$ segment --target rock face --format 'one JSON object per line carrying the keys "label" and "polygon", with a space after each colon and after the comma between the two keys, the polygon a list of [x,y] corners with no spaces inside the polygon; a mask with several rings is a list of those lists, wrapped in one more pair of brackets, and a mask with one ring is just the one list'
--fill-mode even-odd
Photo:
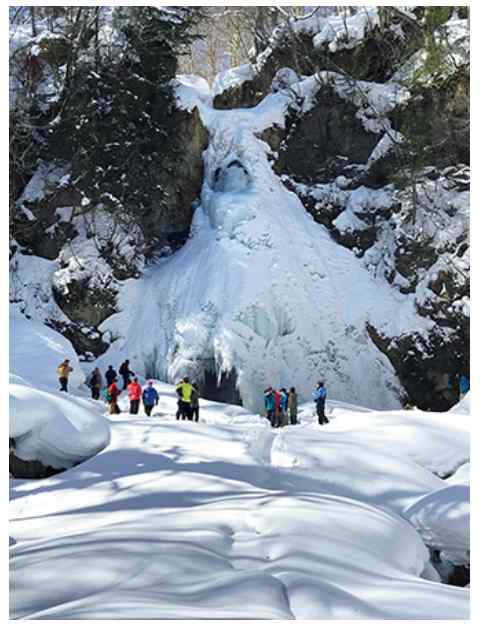
{"label": "rock face", "polygon": [[[122,64],[111,73],[109,68],[98,74],[86,63],[86,69],[80,63],[71,79],[76,98],[66,98],[55,79],[70,56],[70,41],[50,35],[37,37],[27,60],[38,71],[31,83],[29,98],[41,111],[43,137],[31,143],[31,167],[18,176],[12,175],[11,200],[11,269],[32,268],[36,259],[52,261],[48,277],[41,280],[44,307],[40,304],[31,312],[26,291],[13,291],[11,298],[22,313],[40,318],[69,339],[79,353],[88,359],[102,354],[109,346],[109,338],[99,332],[98,326],[118,309],[118,294],[123,281],[138,277],[151,259],[167,255],[183,245],[189,235],[195,202],[200,194],[203,178],[203,152],[207,144],[207,133],[196,108],[191,112],[177,109],[168,81],[161,95],[155,83],[158,77],[141,77],[142,68],[123,69]],[[23,135],[14,133],[15,150],[22,152]],[[166,77],[174,76],[176,60],[171,57]],[[22,74],[28,66],[22,62],[16,70]],[[46,83],[54,93],[45,99]],[[141,168],[137,156],[144,158],[146,165]],[[151,61],[164,65],[163,57]],[[13,130],[18,122],[12,117]],[[32,262],[21,259],[32,256]]]}

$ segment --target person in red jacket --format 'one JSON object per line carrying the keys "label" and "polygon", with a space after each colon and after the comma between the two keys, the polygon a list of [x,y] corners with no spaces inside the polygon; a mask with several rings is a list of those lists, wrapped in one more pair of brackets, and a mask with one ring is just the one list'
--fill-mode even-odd
{"label": "person in red jacket", "polygon": [[140,402],[142,394],[142,389],[138,381],[137,377],[134,377],[132,381],[127,385],[128,394],[130,402],[130,414],[138,415]]}
{"label": "person in red jacket", "polygon": [[109,404],[109,414],[120,414],[120,409],[117,403],[118,397],[121,393],[121,390],[117,386],[117,379],[116,377],[109,387],[107,391],[107,397]]}
{"label": "person in red jacket", "polygon": [[275,417],[274,428],[277,428],[281,426],[282,422],[281,399],[281,391],[278,389],[274,391],[275,407]]}

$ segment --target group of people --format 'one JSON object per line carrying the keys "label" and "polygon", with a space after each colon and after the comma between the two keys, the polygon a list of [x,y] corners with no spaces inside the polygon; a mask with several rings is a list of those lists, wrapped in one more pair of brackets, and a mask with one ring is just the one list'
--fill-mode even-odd
{"label": "group of people", "polygon": [[176,384],[177,404],[178,408],[176,414],[176,419],[188,420],[198,422],[199,420],[199,389],[196,383],[190,383],[190,378],[186,377]]}
{"label": "group of people", "polygon": [[131,370],[129,366],[129,361],[127,358],[121,365],[119,369],[119,373],[122,379],[122,388],[118,386],[119,378],[112,365],[110,365],[104,375],[106,383],[105,389],[103,391],[103,379],[99,368],[97,366],[92,372],[87,383],[91,390],[93,400],[99,400],[102,390],[109,407],[109,413],[114,414],[120,413],[120,409],[118,403],[118,398],[124,390],[127,390],[130,406],[129,414],[138,415],[141,401],[142,401],[146,415],[150,416],[154,406],[158,404],[159,400],[159,395],[153,385],[153,381],[148,381],[147,385],[143,389],[137,377]]}
{"label": "group of people", "polygon": [[[146,415],[150,417],[153,407],[159,403],[159,396],[151,380],[143,390],[138,379],[129,367],[129,362],[127,358],[119,367],[119,373],[122,379],[122,389],[118,387],[118,375],[111,364],[105,373],[106,387],[104,391],[104,396],[109,405],[109,413],[114,414],[121,413],[117,401],[123,390],[127,390],[130,403],[130,414],[138,415],[141,399],[143,404]],[[298,396],[295,387],[291,387],[289,391],[283,387],[276,390],[269,386],[264,392],[264,403],[266,416],[273,428],[279,428],[284,426],[297,424]],[[189,378],[185,377],[176,384],[177,404],[176,419],[199,421],[199,389],[197,383],[191,383]],[[323,382],[319,381],[313,393],[313,399],[316,405],[316,409],[319,425],[329,424],[325,411],[327,392]],[[99,400],[103,386],[103,378],[100,370],[97,366],[91,373],[87,382],[94,400]],[[57,368],[61,391],[67,392],[68,380],[73,369],[70,365],[69,359],[65,359]],[[459,381],[460,399],[470,390],[469,379],[464,375],[460,375]]]}
{"label": "group of people", "polygon": [[293,425],[297,424],[297,418],[298,396],[295,387],[291,387],[289,393],[285,388],[275,389],[268,387],[264,393],[264,401],[267,418],[273,428],[277,428],[285,426],[289,423]]}
{"label": "group of people", "polygon": [[[280,428],[289,424],[293,425],[297,424],[297,418],[298,396],[295,387],[291,387],[287,393],[286,388],[275,389],[268,387],[264,392],[264,401],[266,416],[273,428]],[[319,381],[313,394],[313,398],[316,404],[316,409],[319,425],[327,424],[329,421],[325,414],[325,406],[327,395],[327,391],[322,381]]]}

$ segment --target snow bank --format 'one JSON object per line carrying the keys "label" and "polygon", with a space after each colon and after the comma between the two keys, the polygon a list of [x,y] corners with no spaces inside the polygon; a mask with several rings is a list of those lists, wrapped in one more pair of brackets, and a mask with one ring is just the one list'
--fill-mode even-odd
{"label": "snow bank", "polygon": [[[56,477],[39,481],[13,480],[11,510],[11,614],[12,618],[59,619],[463,619],[469,616],[469,591],[427,580],[429,553],[414,527],[389,509],[370,503],[385,484],[403,495],[407,483],[407,496],[417,500],[444,483],[410,462],[395,456],[398,442],[392,442],[388,431],[385,454],[350,444],[351,465],[341,456],[345,448],[335,428],[347,413],[361,416],[370,437],[371,413],[345,405],[332,408],[330,425],[315,427],[307,416],[302,425],[276,432],[267,427],[267,421],[238,408],[201,400],[201,424],[173,421],[177,403],[172,387],[155,383],[162,397],[151,418],[123,414],[112,420],[112,441],[99,455]],[[365,486],[363,502],[348,495],[355,482],[363,489],[359,476],[380,464],[380,470]],[[327,453],[324,475],[313,478],[310,471],[322,464]],[[342,497],[333,493],[337,482],[345,493]],[[318,460],[301,460],[308,454]]]}
{"label": "snow bank", "polygon": [[85,378],[76,354],[70,342],[59,333],[38,322],[21,317],[11,316],[10,321],[10,372],[32,384],[59,389],[57,367],[67,357],[73,370],[69,378],[69,389],[76,389],[84,383]]}
{"label": "snow bank", "polygon": [[108,422],[96,411],[93,405],[80,399],[67,397],[61,394],[54,394],[23,385],[11,384],[9,388],[10,420],[10,429],[9,436],[15,439],[15,452],[19,458],[28,461],[39,461],[46,466],[57,468],[68,468],[90,457],[100,451],[108,444],[110,435]]}
{"label": "snow bank", "polygon": [[469,485],[452,484],[448,487],[436,491],[429,494],[417,501],[404,512],[404,516],[415,526],[428,546],[441,551],[445,559],[457,565],[464,564],[469,564],[470,558],[469,554],[470,546],[470,490]]}

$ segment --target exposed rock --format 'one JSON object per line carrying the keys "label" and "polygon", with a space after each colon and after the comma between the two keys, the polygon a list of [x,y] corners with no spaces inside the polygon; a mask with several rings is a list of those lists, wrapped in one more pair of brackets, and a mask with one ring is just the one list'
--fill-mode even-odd
{"label": "exposed rock", "polygon": [[63,291],[54,284],[53,289],[53,294],[56,301],[59,306],[63,311],[72,321],[84,324],[89,327],[95,328],[111,315],[117,312],[116,303],[117,291],[109,286],[90,286],[90,278],[83,278],[78,280],[73,279]]}
{"label": "exposed rock", "polygon": [[365,164],[382,135],[366,131],[360,119],[356,116],[357,108],[350,102],[341,98],[330,84],[321,85],[315,97],[315,105],[305,114],[301,115],[293,108],[286,122],[288,133],[280,148],[278,158],[273,169],[280,174],[288,174],[301,181],[329,182],[342,174],[349,163]]}
{"label": "exposed rock", "polygon": [[410,402],[422,410],[446,411],[458,402],[459,398],[458,375],[462,373],[469,374],[469,359],[465,339],[450,330],[446,334],[430,333],[427,339],[418,333],[394,339],[387,338],[382,335],[372,326],[368,323],[367,330],[372,340],[375,344],[390,360],[408,394]]}
{"label": "exposed rock", "polygon": [[64,471],[66,469],[56,469],[50,466],[46,466],[39,461],[29,461],[23,460],[17,457],[14,450],[10,447],[9,460],[9,472],[14,478],[37,479],[46,478]]}

